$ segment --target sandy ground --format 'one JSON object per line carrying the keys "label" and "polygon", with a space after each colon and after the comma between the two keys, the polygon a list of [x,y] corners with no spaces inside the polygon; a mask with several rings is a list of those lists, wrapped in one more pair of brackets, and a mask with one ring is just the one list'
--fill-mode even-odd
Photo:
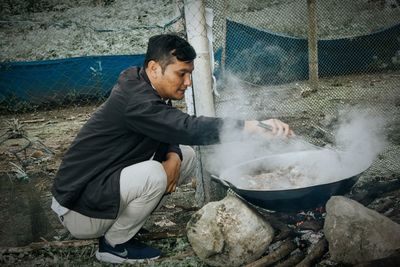
{"label": "sandy ground", "polygon": [[[0,223],[2,227],[0,232],[3,246],[25,245],[30,242],[42,238],[50,241],[57,239],[65,240],[70,238],[49,209],[51,195],[49,189],[62,157],[77,132],[98,105],[89,105],[13,115],[2,115],[0,128],[8,130],[17,119],[26,138],[22,138],[14,132],[14,137],[6,138],[10,132],[2,130],[2,142],[0,148],[1,197],[0,208],[6,216],[1,216]],[[362,175],[356,187],[374,180],[391,180],[398,171],[400,163],[398,157],[400,150],[400,104],[398,84],[400,83],[400,72],[392,72],[384,74],[338,77],[327,79],[321,79],[320,89],[306,97],[301,97],[301,89],[307,85],[300,83],[294,83],[289,85],[263,88],[257,87],[247,91],[252,96],[245,99],[260,99],[257,101],[243,102],[236,98],[229,97],[229,91],[221,91],[221,100],[226,99],[236,110],[235,116],[239,118],[250,116],[272,116],[280,114],[280,118],[290,122],[298,134],[306,136],[313,142],[324,142],[324,138],[316,133],[312,125],[334,120],[328,116],[335,109],[354,103],[362,103],[386,115],[389,122],[386,126],[385,132],[390,145],[379,156],[369,170]],[[163,208],[152,215],[145,227],[152,232],[173,232],[184,227],[196,208],[195,191],[190,184],[178,189],[171,197]],[[93,253],[95,245],[79,249],[55,250],[48,252],[41,250],[35,253],[22,254],[17,257],[3,257],[2,262],[8,266],[29,266],[32,260],[43,263],[55,264],[61,260],[74,264],[98,266],[98,262],[93,262]],[[165,257],[154,264],[158,266],[186,266],[191,264],[202,266],[200,261],[193,253],[185,236],[149,242],[163,250]],[[26,181],[18,174],[16,166],[25,165]],[[218,163],[219,168],[228,166],[226,161],[218,161],[215,157],[210,161]],[[366,98],[360,91],[370,87],[369,95],[375,96]],[[208,147],[210,155],[219,149],[217,145]],[[210,171],[217,171],[214,164],[210,164]],[[253,114],[248,114],[249,107],[253,107]],[[217,107],[218,112],[223,115],[225,111]],[[269,102],[268,111],[262,108]],[[282,95],[288,96],[282,101]],[[384,89],[384,94],[377,88]],[[253,95],[269,97],[257,97]]]}
{"label": "sandy ground", "polygon": [[[82,125],[87,120],[98,105],[91,105],[36,112],[17,115],[4,115],[0,117],[1,129],[9,129],[9,122],[18,120],[25,137],[15,136],[7,139],[7,134],[2,136],[0,148],[0,193],[1,197],[0,206],[2,213],[0,220],[1,229],[0,234],[1,240],[0,247],[9,246],[23,246],[35,241],[69,240],[71,238],[50,209],[51,198],[50,189],[53,179],[64,153]],[[202,265],[199,259],[195,257],[185,236],[182,232],[194,211],[198,209],[195,202],[195,190],[191,183],[178,188],[176,192],[169,197],[163,207],[156,211],[146,223],[144,227],[154,234],[161,233],[171,233],[171,238],[149,242],[153,245],[161,249],[164,257],[154,264],[162,266],[177,266],[182,263],[182,259],[188,264]],[[46,251],[39,251],[35,253],[23,253],[18,256],[12,255],[0,255],[0,265],[7,266],[57,265],[62,262],[70,266],[106,266],[97,262],[92,256],[97,246],[93,245],[76,250],[70,249],[53,250],[49,255]],[[22,177],[15,166],[24,167],[24,173],[28,176]],[[176,237],[175,232],[181,232]],[[2,134],[7,132],[2,130]]]}
{"label": "sandy ground", "polygon": [[[184,32],[182,0],[153,0],[149,1],[111,0],[76,0],[72,1],[46,0],[37,1],[17,0],[15,1],[0,1],[0,61],[24,61],[65,58],[78,56],[136,54],[144,53],[147,40],[152,35],[169,32]],[[307,7],[304,1],[288,0],[261,1],[251,0],[233,0],[225,1],[207,0],[206,6],[212,8],[215,14],[214,23],[215,48],[221,45],[223,36],[222,20],[225,16],[236,21],[258,28],[298,37],[307,37]],[[399,23],[400,11],[398,0],[362,0],[350,1],[330,0],[320,2],[317,6],[318,22],[318,34],[320,38],[325,39],[364,35]]]}
{"label": "sandy ground", "polygon": [[94,55],[106,55],[139,54],[144,53],[148,38],[153,35],[171,31],[178,32],[183,30],[182,20],[180,20],[179,4],[169,0],[153,1],[128,1],[124,0],[110,1],[55,1],[50,0],[33,2],[30,8],[26,1],[16,1],[11,5],[6,1],[1,2],[1,8],[2,21],[0,25],[1,52],[0,61],[20,61],[39,60]]}

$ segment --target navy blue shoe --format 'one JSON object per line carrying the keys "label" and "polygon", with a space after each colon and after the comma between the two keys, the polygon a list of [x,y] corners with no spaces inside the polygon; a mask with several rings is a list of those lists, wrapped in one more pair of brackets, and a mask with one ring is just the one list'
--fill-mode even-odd
{"label": "navy blue shoe", "polygon": [[142,243],[132,239],[122,244],[119,244],[113,247],[107,243],[104,237],[99,238],[99,248],[96,252],[96,258],[100,261],[112,263],[133,263],[142,262],[146,260],[153,260],[159,258],[161,254],[160,250],[150,247]]}

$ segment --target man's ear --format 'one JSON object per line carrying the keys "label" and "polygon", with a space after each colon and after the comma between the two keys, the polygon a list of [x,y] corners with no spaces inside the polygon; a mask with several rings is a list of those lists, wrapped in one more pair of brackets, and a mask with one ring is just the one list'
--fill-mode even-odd
{"label": "man's ear", "polygon": [[151,78],[156,79],[160,73],[161,67],[159,63],[153,60],[150,60],[147,66],[148,74]]}

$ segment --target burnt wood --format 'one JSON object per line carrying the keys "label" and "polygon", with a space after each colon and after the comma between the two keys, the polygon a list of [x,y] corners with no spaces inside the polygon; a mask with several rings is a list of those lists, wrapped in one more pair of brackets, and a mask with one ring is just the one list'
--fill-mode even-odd
{"label": "burnt wood", "polygon": [[297,246],[293,243],[291,239],[286,239],[276,250],[263,257],[258,260],[244,266],[247,267],[261,267],[270,265],[277,262],[282,259],[284,258],[297,248]]}

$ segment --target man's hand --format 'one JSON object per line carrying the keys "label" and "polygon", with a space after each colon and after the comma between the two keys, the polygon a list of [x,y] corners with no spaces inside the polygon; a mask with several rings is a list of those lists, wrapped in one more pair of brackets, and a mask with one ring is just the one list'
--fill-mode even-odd
{"label": "man's hand", "polygon": [[173,152],[171,152],[167,154],[166,161],[162,162],[162,164],[167,175],[167,184],[166,193],[171,193],[175,191],[179,176],[180,172],[181,161],[179,155]]}
{"label": "man's hand", "polygon": [[247,133],[254,134],[258,134],[264,136],[268,138],[277,137],[287,137],[294,136],[294,132],[290,129],[289,125],[277,119],[270,119],[261,121],[264,125],[270,126],[271,130],[265,129],[266,128],[259,125],[259,121],[246,121],[245,124],[244,129]]}

